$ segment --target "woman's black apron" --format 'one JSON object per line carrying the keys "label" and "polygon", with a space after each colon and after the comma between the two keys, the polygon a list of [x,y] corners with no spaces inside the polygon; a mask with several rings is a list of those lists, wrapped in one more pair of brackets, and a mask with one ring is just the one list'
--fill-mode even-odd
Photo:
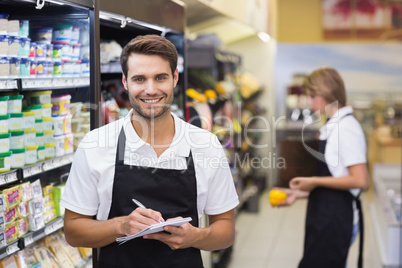
{"label": "woman's black apron", "polygon": [[[126,138],[123,127],[119,136],[116,157],[116,161],[112,200],[110,212],[108,219],[129,214],[138,207],[132,201],[133,197],[138,200],[146,206],[162,213],[162,217],[165,219],[173,218],[178,216],[187,217],[192,217],[191,225],[198,227],[197,198],[197,191],[194,165],[191,152],[187,160],[188,165],[186,170],[161,169],[136,166],[124,165],[124,153]],[[123,244],[119,245],[115,242],[100,249],[99,256],[99,263],[98,267],[106,268],[119,267],[135,268],[140,267],[186,267],[203,267],[200,250],[193,248],[174,250],[170,249],[166,244],[156,240],[148,240],[141,237],[129,241]]]}
{"label": "woman's black apron", "polygon": [[[310,192],[308,202],[305,229],[305,236],[303,257],[299,264],[298,268],[345,268],[349,249],[351,242],[353,227],[353,200],[355,200],[359,213],[360,241],[359,248],[358,267],[362,268],[363,234],[363,218],[360,199],[352,195],[349,191],[318,187]],[[317,176],[332,176],[325,162],[318,161],[318,172]],[[319,140],[319,151],[323,156],[325,152],[326,140]]]}

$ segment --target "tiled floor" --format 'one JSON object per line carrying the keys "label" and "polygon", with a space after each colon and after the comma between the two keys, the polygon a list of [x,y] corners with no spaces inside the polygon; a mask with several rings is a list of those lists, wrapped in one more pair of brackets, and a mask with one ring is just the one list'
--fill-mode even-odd
{"label": "tiled floor", "polygon": [[[236,220],[236,240],[233,250],[228,268],[292,268],[297,266],[302,254],[304,230],[304,223],[307,200],[298,200],[293,206],[284,208],[272,208],[268,201],[267,193],[264,193],[260,199],[259,213],[253,213],[242,211],[238,216]],[[382,267],[380,258],[376,244],[371,219],[369,212],[368,205],[372,195],[371,191],[367,191],[362,194],[362,198],[365,223],[364,262],[364,268],[377,268]],[[358,238],[349,250],[348,267],[356,267],[358,250]]]}

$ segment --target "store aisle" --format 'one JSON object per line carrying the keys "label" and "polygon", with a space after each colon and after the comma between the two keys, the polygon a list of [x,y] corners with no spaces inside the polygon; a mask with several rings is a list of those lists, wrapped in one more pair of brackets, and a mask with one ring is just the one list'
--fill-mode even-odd
{"label": "store aisle", "polygon": [[[305,209],[306,211],[307,200],[298,200],[293,206],[286,208],[272,208],[268,201],[268,194],[264,193],[260,199],[259,213],[250,213],[243,211],[239,214],[236,220],[236,240],[228,268],[293,268],[297,266],[302,254],[304,231]],[[382,267],[375,239],[368,208],[372,193],[368,191],[362,194],[362,199],[364,211],[365,224],[364,265],[365,268],[375,268]],[[358,240],[356,240],[349,252],[348,267],[352,268],[357,266]]]}

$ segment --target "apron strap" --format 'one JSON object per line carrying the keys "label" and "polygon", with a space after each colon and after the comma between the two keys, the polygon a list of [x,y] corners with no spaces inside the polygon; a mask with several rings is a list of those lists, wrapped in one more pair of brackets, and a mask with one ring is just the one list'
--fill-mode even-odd
{"label": "apron strap", "polygon": [[125,146],[126,138],[124,130],[124,128],[122,127],[119,135],[117,147],[115,164],[118,165],[122,165],[124,164],[124,160]]}
{"label": "apron strap", "polygon": [[359,249],[358,264],[358,268],[362,268],[363,266],[363,253],[364,235],[364,223],[362,209],[361,202],[359,197],[356,197],[355,200],[356,202],[356,206],[358,210],[359,216],[359,229],[360,233],[359,244]]}

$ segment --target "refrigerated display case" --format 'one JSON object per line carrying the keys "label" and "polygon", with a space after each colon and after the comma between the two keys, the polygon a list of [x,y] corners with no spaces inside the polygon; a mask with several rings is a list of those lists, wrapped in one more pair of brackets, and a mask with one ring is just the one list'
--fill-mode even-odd
{"label": "refrigerated display case", "polygon": [[[74,138],[71,128],[71,119],[69,111],[69,104],[79,102],[87,104],[89,111],[90,122],[92,129],[98,125],[98,109],[96,105],[100,100],[94,90],[97,86],[95,68],[95,50],[93,49],[95,37],[95,4],[89,0],[53,1],[41,0],[36,1],[24,0],[0,0],[1,10],[0,33],[2,41],[9,39],[8,46],[0,52],[2,61],[0,83],[0,94],[2,99],[9,99],[2,103],[2,117],[13,118],[13,124],[9,120],[8,129],[2,129],[2,138],[8,136],[10,139],[5,148],[7,156],[2,157],[3,168],[0,174],[0,185],[3,197],[10,189],[14,189],[13,196],[20,195],[17,203],[2,206],[1,216],[5,216],[9,210],[18,207],[19,215],[3,225],[3,237],[0,248],[0,261],[11,257],[63,228],[63,212],[57,209],[57,200],[53,200],[53,188],[60,190],[66,178],[74,156],[73,148]],[[25,192],[39,192],[37,198],[43,201],[37,214],[36,210],[25,211],[22,209],[34,204],[34,198]],[[54,130],[55,118],[60,119],[61,125],[67,126],[56,136]],[[60,97],[57,102],[55,96],[64,96],[65,100],[62,105]],[[80,51],[85,46],[88,53],[84,56]],[[85,62],[85,73],[81,71]],[[53,206],[48,212],[47,205]],[[4,169],[9,164],[10,170]],[[24,139],[28,136],[34,140]],[[17,136],[22,138],[16,141]]]}
{"label": "refrigerated display case", "polygon": [[383,267],[387,268],[396,267],[401,267],[402,263],[401,245],[402,237],[402,218],[401,214],[402,206],[402,190],[401,186],[402,180],[402,166],[399,164],[375,164],[373,170],[373,180],[375,193],[373,201],[370,205],[370,213],[374,228],[376,241],[379,249]]}

